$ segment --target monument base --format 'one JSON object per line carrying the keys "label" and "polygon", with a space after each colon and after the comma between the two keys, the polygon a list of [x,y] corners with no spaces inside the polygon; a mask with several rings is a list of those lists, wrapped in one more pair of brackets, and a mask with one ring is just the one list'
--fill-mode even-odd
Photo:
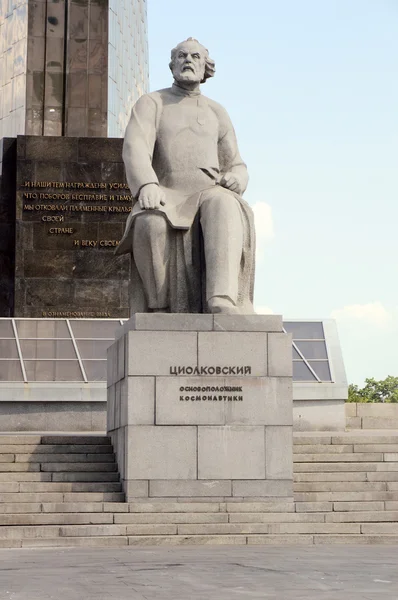
{"label": "monument base", "polygon": [[124,326],[120,336],[108,350],[108,377],[107,430],[112,440],[127,501],[182,500],[224,501],[261,500],[292,497],[292,343],[290,335],[283,332],[282,317],[274,315],[254,315],[246,316],[191,314],[156,314],[135,314]]}

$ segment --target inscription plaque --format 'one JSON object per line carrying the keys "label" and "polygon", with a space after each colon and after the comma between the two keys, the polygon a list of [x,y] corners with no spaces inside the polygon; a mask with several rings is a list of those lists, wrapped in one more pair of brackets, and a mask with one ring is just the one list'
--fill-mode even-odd
{"label": "inscription plaque", "polygon": [[122,159],[122,140],[98,138],[66,138],[27,136],[18,136],[17,143],[15,203],[16,209],[15,222],[11,224],[15,229],[15,282],[13,315],[18,317],[125,318],[129,316],[128,299],[129,257],[115,258],[114,251],[121,239],[127,214],[131,211],[132,199],[125,177]]}

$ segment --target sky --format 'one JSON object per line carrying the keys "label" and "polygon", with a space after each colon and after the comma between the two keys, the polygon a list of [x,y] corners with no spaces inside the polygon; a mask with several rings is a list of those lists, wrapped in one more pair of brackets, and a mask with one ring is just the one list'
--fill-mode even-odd
{"label": "sky", "polygon": [[366,377],[382,378],[398,374],[398,0],[205,0],[195,3],[178,0],[148,0],[150,91],[170,86],[172,77],[168,68],[170,49],[191,35],[203,43],[216,63],[216,76],[202,86],[202,92],[223,105],[227,110],[235,127],[241,154],[248,166],[250,181],[245,197],[252,206],[256,217],[257,253],[255,304],[257,311],[282,314],[285,320],[336,318],[349,383],[362,385]]}

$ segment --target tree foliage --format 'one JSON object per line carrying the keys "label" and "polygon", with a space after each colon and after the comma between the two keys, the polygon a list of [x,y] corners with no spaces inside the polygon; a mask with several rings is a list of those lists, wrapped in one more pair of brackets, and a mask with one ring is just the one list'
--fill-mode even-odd
{"label": "tree foliage", "polygon": [[380,402],[385,402],[398,403],[398,377],[388,376],[386,379],[378,381],[373,378],[366,379],[364,387],[360,388],[358,385],[350,384],[348,392],[348,402],[367,402],[371,403]]}

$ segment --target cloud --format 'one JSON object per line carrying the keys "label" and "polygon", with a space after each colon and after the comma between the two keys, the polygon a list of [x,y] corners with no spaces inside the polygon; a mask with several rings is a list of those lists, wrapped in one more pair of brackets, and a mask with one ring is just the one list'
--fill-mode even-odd
{"label": "cloud", "polygon": [[393,320],[393,316],[383,305],[380,301],[377,301],[372,303],[347,305],[340,309],[334,309],[331,313],[331,317],[339,321],[353,321],[360,322],[379,327],[385,327],[391,324]]}
{"label": "cloud", "polygon": [[271,205],[260,201],[252,205],[254,215],[256,234],[256,258],[260,263],[264,257],[266,244],[273,240],[275,236]]}
{"label": "cloud", "polygon": [[258,314],[265,314],[263,315],[270,314],[274,314],[274,312],[270,307],[263,305],[259,305],[261,306],[255,306],[255,312]]}

